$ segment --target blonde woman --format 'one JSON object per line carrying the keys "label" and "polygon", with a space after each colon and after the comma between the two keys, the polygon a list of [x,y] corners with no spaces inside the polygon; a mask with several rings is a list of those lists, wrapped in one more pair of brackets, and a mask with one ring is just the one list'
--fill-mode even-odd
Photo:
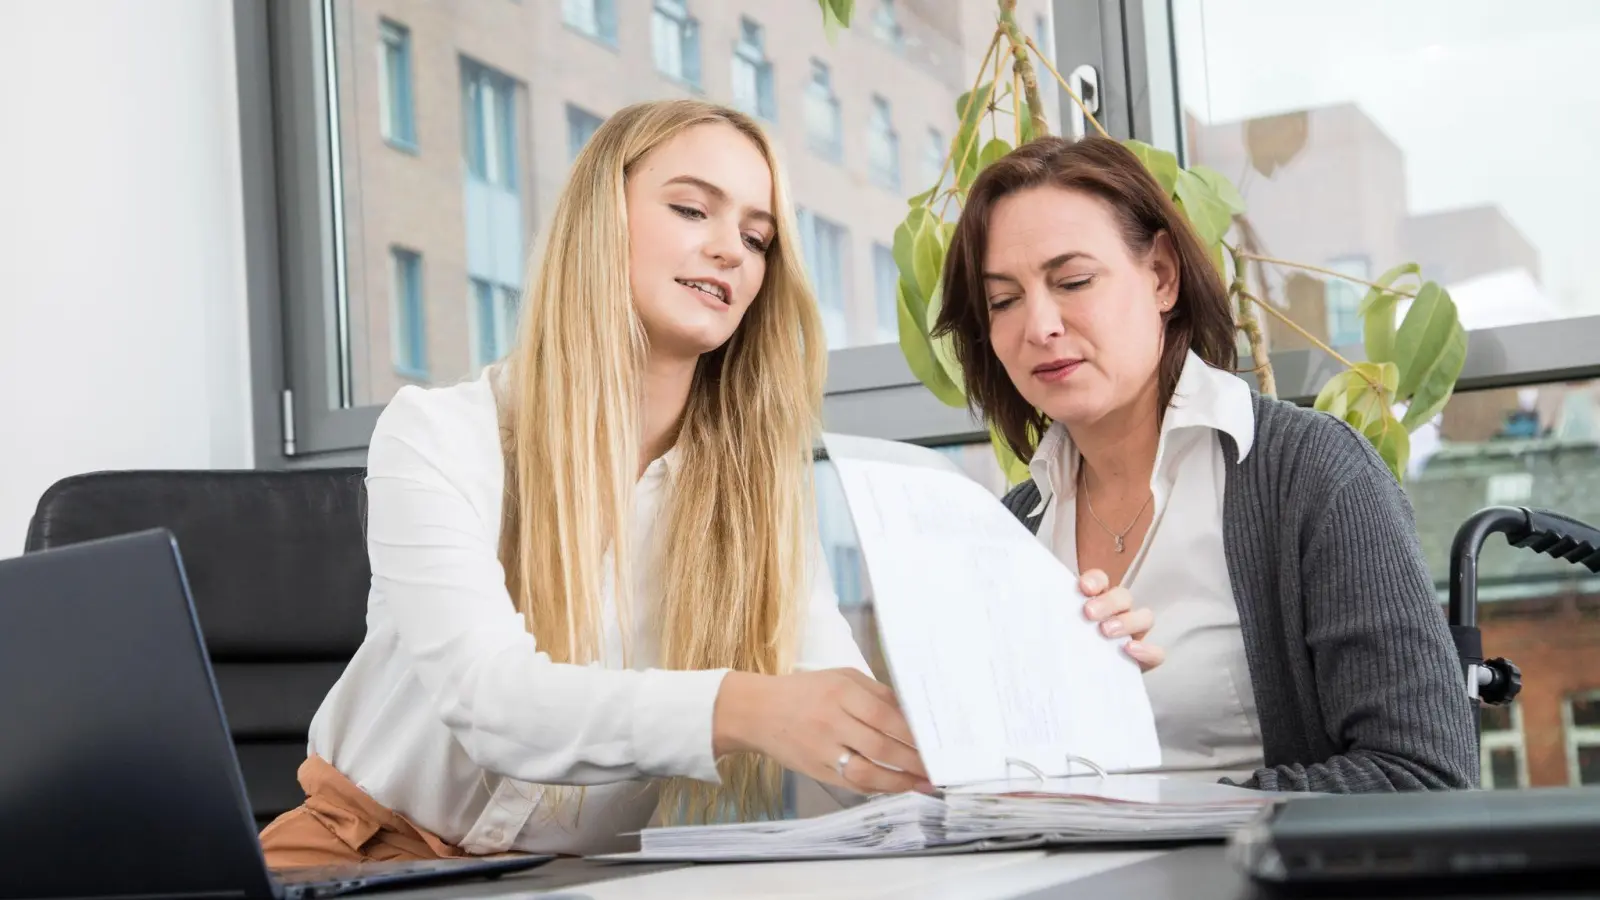
{"label": "blonde woman", "polygon": [[608,119],[583,150],[555,210],[512,355],[471,382],[441,389],[402,388],[381,416],[370,443],[368,544],[373,574],[366,640],[314,718],[300,780],[309,798],[261,833],[269,866],[284,867],[377,859],[421,859],[518,851],[580,854],[627,848],[657,810],[668,820],[773,811],[782,767],[856,793],[926,789],[925,773],[891,692],[872,680],[833,595],[814,529],[811,456],[827,356],[819,315],[805,286],[792,212],[771,146],[759,128],[740,113],[691,100],[633,105]]}

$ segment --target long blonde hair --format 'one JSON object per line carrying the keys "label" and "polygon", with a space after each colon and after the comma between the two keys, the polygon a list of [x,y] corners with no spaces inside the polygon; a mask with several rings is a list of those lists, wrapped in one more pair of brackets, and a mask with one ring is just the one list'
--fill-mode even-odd
{"label": "long blonde hair", "polygon": [[[610,578],[619,615],[631,609],[630,570],[640,549],[661,560],[658,666],[681,670],[723,668],[778,675],[791,669],[808,587],[813,536],[812,443],[819,427],[827,353],[821,319],[805,281],[794,216],[773,147],[758,125],[740,113],[700,101],[676,100],[631,105],[608,118],[580,153],[548,227],[542,259],[530,281],[517,341],[505,364],[502,410],[507,478],[500,552],[510,594],[541,650],[556,662],[587,664],[598,660],[604,584]],[[631,298],[625,180],[647,153],[696,124],[729,124],[759,147],[772,173],[776,234],[766,254],[767,268],[762,286],[730,342],[699,359],[678,437],[658,548],[630,547],[628,524],[641,451],[642,377],[648,342]],[[721,787],[677,777],[664,784],[659,809],[664,819],[701,821],[728,811],[746,818],[774,812],[782,773],[771,760],[743,753],[720,761]]]}

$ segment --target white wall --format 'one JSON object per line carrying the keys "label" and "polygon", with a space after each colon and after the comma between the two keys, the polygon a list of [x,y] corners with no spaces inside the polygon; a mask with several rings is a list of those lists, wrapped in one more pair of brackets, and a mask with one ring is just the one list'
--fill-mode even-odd
{"label": "white wall", "polygon": [[0,4],[0,558],[20,554],[28,520],[41,493],[60,477],[87,471],[128,468],[232,468],[252,465],[248,348],[232,9],[228,0],[8,0]]}

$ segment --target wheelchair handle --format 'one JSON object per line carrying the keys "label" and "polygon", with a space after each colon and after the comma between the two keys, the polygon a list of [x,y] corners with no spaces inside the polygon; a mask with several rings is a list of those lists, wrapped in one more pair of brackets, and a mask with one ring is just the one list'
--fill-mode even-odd
{"label": "wheelchair handle", "polygon": [[1450,556],[1449,609],[1450,630],[1465,672],[1469,694],[1491,704],[1509,702],[1522,687],[1518,668],[1505,659],[1484,660],[1477,620],[1477,562],[1482,546],[1491,534],[1504,533],[1508,543],[1600,572],[1600,531],[1581,521],[1553,512],[1523,507],[1488,507],[1474,514],[1456,532]]}

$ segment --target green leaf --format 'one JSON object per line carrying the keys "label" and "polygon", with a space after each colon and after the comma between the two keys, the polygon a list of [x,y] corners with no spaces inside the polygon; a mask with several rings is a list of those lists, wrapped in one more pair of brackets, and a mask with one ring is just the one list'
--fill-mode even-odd
{"label": "green leaf", "polygon": [[960,364],[955,355],[953,339],[949,336],[933,338],[932,333],[942,305],[942,281],[931,296],[927,305],[926,320],[926,331],[929,335],[935,358],[941,366],[945,375],[964,397],[964,377]]}
{"label": "green leaf", "polygon": [[953,407],[962,408],[966,406],[966,399],[960,388],[952,381],[935,355],[933,345],[924,327],[922,318],[911,310],[906,291],[906,286],[903,281],[899,286],[897,308],[900,347],[911,371],[941,402]]}
{"label": "green leaf", "polygon": [[1188,170],[1208,186],[1221,202],[1225,204],[1233,215],[1243,215],[1246,211],[1245,202],[1235,186],[1220,172],[1203,164],[1197,164]]}
{"label": "green leaf", "polygon": [[1232,222],[1232,214],[1229,208],[1203,180],[1188,170],[1180,170],[1177,175],[1176,192],[1186,216],[1194,227],[1203,244],[1209,246],[1219,243],[1226,234]]}
{"label": "green leaf", "polygon": [[1003,437],[992,425],[989,430],[991,443],[1000,469],[1006,479],[1008,487],[1015,486],[1031,476],[1026,462],[1017,457]]}
{"label": "green leaf", "polygon": [[936,188],[931,188],[908,199],[908,205],[912,207],[924,207],[933,198]]}
{"label": "green leaf", "polygon": [[977,136],[987,106],[981,102],[988,94],[991,83],[984,83],[974,92],[963,93],[956,102],[956,114],[962,120],[953,140],[951,154],[955,157],[954,168],[958,187],[963,190],[970,186],[979,169],[978,159],[981,148]]}
{"label": "green leaf", "polygon": [[948,221],[940,224],[940,236],[941,242],[947,253],[950,244],[957,229],[958,223]]}
{"label": "green leaf", "polygon": [[1175,155],[1140,141],[1129,139],[1123,144],[1135,154],[1169,195],[1173,195],[1176,190],[1180,169]]}
{"label": "green leaf", "polygon": [[1409,460],[1409,431],[1386,409],[1385,414],[1361,431],[1387,465],[1397,481],[1403,482],[1405,473]]}
{"label": "green leaf", "polygon": [[1399,296],[1389,289],[1397,279],[1406,275],[1416,275],[1419,270],[1415,263],[1407,263],[1392,267],[1374,283],[1382,287],[1370,287],[1357,308],[1357,314],[1363,318],[1363,342],[1367,359],[1375,361],[1394,361],[1394,351],[1396,332],[1395,317]]}
{"label": "green leaf", "polygon": [[909,304],[914,320],[920,322],[925,320],[927,295],[917,284],[915,272],[915,239],[920,230],[931,217],[925,208],[912,209],[906,219],[896,229],[893,237],[892,252],[900,278],[900,286],[905,295],[902,301]]}
{"label": "green leaf", "polygon": [[1448,292],[1431,280],[1423,285],[1400,327],[1395,339],[1395,357],[1401,369],[1400,397],[1410,402],[1403,423],[1410,430],[1430,420],[1444,407],[1452,393],[1465,361],[1467,348],[1467,335],[1460,323],[1456,307]]}
{"label": "green leaf", "polygon": [[840,29],[844,26],[834,8],[832,0],[819,0],[823,15],[824,30],[826,38],[830,43],[834,42]]}
{"label": "green leaf", "polygon": [[854,0],[830,0],[833,11],[838,20],[847,28],[850,26],[853,15]]}
{"label": "green leaf", "polygon": [[1361,362],[1331,378],[1325,385],[1314,402],[1314,408],[1336,414],[1359,430],[1365,431],[1372,423],[1389,414],[1399,377],[1398,367],[1391,363]]}
{"label": "green leaf", "polygon": [[1034,130],[1031,106],[1027,103],[1025,98],[1019,98],[1015,114],[1021,118],[1021,138],[1023,143],[1028,143],[1038,136]]}
{"label": "green leaf", "polygon": [[944,250],[939,238],[941,232],[936,224],[924,224],[913,237],[913,273],[916,285],[921,296],[931,301],[935,294],[942,270],[944,259]]}
{"label": "green leaf", "polygon": [[1229,283],[1229,270],[1228,255],[1221,241],[1212,246],[1210,251],[1213,263],[1225,285]]}
{"label": "green leaf", "polygon": [[985,169],[992,164],[1002,158],[1012,150],[1010,144],[1001,138],[992,138],[983,148],[979,156],[979,170]]}
{"label": "green leaf", "polygon": [[[1400,368],[1399,399],[1408,401],[1440,368],[1452,386],[1464,359],[1455,360],[1454,371],[1450,370],[1456,338],[1462,331],[1454,301],[1437,283],[1427,282],[1420,289],[1397,332],[1395,344],[1395,362]],[[1425,405],[1434,398],[1426,398]]]}

